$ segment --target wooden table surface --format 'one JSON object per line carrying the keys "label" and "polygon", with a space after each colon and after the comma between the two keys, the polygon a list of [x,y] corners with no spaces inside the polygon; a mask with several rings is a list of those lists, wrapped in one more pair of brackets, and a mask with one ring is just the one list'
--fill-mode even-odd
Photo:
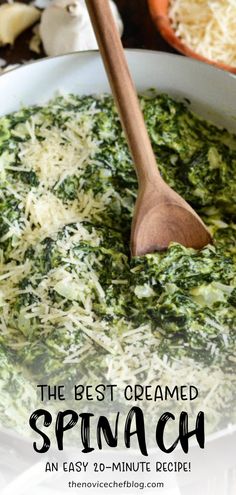
{"label": "wooden table surface", "polygon": [[[158,33],[151,19],[146,0],[115,0],[116,3],[120,11],[124,24],[124,34],[122,39],[124,47],[131,48],[139,48],[165,51],[175,53],[175,50],[168,45]],[[9,64],[21,63],[26,61],[43,57],[46,55],[42,52],[38,55],[31,51],[29,49],[28,43],[32,36],[32,29],[29,29],[18,37],[13,47],[0,48],[0,58],[4,59]],[[4,0],[0,0],[0,4],[4,3]],[[30,3],[25,1],[22,3]]]}

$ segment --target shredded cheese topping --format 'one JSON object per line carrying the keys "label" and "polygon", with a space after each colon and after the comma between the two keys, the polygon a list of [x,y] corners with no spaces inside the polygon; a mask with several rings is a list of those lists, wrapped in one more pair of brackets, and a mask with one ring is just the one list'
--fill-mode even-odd
{"label": "shredded cheese topping", "polygon": [[169,16],[177,35],[186,45],[197,53],[212,61],[226,64],[232,67],[236,67],[236,0],[190,0],[171,0],[169,12]]}

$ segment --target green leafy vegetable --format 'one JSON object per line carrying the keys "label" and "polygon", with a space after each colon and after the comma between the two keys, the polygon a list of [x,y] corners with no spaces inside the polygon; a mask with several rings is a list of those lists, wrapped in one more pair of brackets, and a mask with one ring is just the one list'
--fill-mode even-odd
{"label": "green leafy vegetable", "polygon": [[[139,382],[157,383],[164,375],[165,380],[183,380],[187,369],[191,368],[192,377],[204,390],[205,397],[211,396],[212,381],[206,382],[207,375],[219,379],[218,396],[222,398],[223,391],[228,390],[227,409],[234,400],[236,351],[235,226],[235,205],[236,139],[228,133],[202,120],[190,112],[187,103],[174,101],[170,96],[151,93],[140,98],[152,143],[164,179],[191,203],[208,225],[215,238],[215,244],[197,252],[173,243],[165,253],[157,253],[130,260],[129,249],[130,227],[137,190],[137,181],[131,159],[112,99],[108,96],[68,96],[56,98],[43,107],[32,107],[0,119],[0,171],[2,179],[0,194],[0,254],[1,366],[1,391],[5,382],[17,380],[18,390],[25,389],[28,379],[30,395],[32,383],[43,377],[54,382],[80,380],[93,382],[97,379],[121,384]],[[213,394],[218,413],[214,415],[214,427],[220,424],[221,399],[217,402]],[[207,399],[210,417],[214,403]]]}

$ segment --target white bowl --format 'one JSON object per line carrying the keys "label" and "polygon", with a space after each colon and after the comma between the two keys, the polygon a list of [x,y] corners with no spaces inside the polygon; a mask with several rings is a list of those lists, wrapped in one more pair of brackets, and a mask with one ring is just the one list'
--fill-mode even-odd
{"label": "white bowl", "polygon": [[[165,92],[179,99],[186,98],[190,100],[192,109],[205,118],[236,133],[236,79],[233,75],[200,62],[176,55],[142,50],[127,50],[126,53],[130,69],[136,84],[137,90],[142,91],[151,88],[155,88],[160,92]],[[85,94],[111,92],[99,53],[95,51],[70,54],[57,57],[44,59],[13,70],[0,76],[0,116],[19,109],[21,105],[42,104],[55,95],[56,92],[72,92],[76,94]],[[236,430],[232,429],[215,435],[211,439],[209,449],[212,455],[216,453],[213,470],[219,471],[219,479],[222,480],[224,469],[231,469],[235,464],[234,452],[236,443]],[[196,449],[195,454],[202,468],[204,480],[210,474],[200,451]],[[220,481],[218,482],[220,495],[231,493],[224,490]],[[211,495],[218,495],[216,487],[213,492],[207,491]],[[10,443],[14,441],[11,434],[8,439]],[[192,495],[201,492],[196,492],[191,488]],[[200,489],[204,491],[204,484]],[[25,444],[25,453],[28,448]]]}
{"label": "white bowl", "polygon": [[[216,123],[236,132],[236,81],[235,76],[224,71],[181,56],[144,50],[126,50],[129,66],[137,87],[139,91],[155,87],[161,92],[167,92],[174,97],[190,99],[193,110]],[[0,76],[0,116],[18,109],[20,105],[39,104],[45,102],[58,91],[72,92],[76,94],[111,92],[99,53],[95,51],[70,54],[57,57],[44,59],[13,70]]]}

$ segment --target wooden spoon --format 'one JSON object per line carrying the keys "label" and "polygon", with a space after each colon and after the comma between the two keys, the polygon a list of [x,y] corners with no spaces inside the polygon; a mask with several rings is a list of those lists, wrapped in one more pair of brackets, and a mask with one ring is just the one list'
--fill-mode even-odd
{"label": "wooden spoon", "polygon": [[100,50],[113,93],[136,169],[139,185],[138,197],[136,202],[131,232],[131,254],[135,256],[166,249],[171,242],[177,242],[185,246],[200,249],[212,242],[211,236],[201,219],[186,201],[182,198],[165,183],[158,170],[155,158],[142,114],[134,85],[130,75],[120,38],[115,24],[108,0],[86,0],[87,7],[89,12]]}

